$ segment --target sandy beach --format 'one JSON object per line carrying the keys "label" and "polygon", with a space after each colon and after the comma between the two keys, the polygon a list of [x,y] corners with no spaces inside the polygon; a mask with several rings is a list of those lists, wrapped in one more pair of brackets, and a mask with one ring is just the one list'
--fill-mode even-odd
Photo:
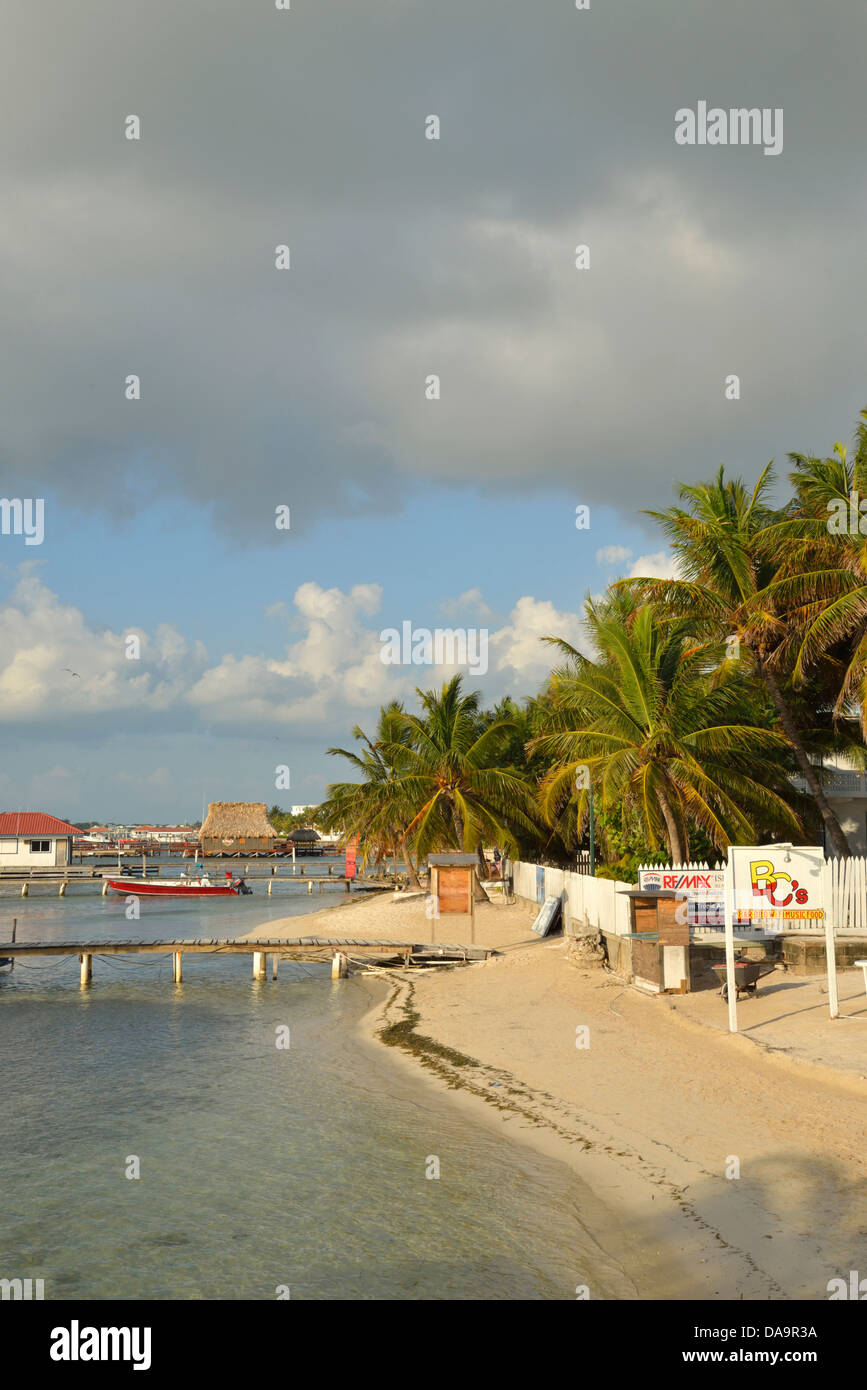
{"label": "sandy beach", "polygon": [[[379,988],[364,1026],[380,1052],[385,1041],[394,1063],[449,1091],[484,1124],[567,1164],[582,1183],[581,1218],[598,1243],[601,1258],[622,1267],[637,1297],[732,1299],[828,1299],[827,1281],[867,1267],[867,1008],[860,971],[840,975],[841,1021],[829,1021],[823,980],[782,977],[740,1006],[741,1036],[728,1035],[726,1009],[715,992],[653,998],[641,994],[606,971],[575,966],[562,938],[542,942],[529,931],[537,909],[521,902],[511,907],[481,904],[476,915],[475,941],[499,952],[482,965],[393,974],[388,989]],[[430,942],[432,926],[419,899],[402,902],[385,894],[306,916],[267,923],[267,936],[315,935]],[[434,924],[440,942],[463,940],[454,917]]]}

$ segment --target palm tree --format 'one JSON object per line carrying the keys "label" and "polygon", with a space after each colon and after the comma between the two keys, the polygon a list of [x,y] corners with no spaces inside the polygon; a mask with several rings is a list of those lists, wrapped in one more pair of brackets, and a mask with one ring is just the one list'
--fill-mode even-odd
{"label": "palm tree", "polygon": [[353,727],[353,737],[363,745],[361,754],[337,747],[327,749],[328,754],[346,758],[361,774],[361,781],[332,784],[327,789],[328,794],[318,813],[321,824],[330,829],[340,829],[359,836],[365,845],[383,856],[393,849],[395,853],[395,870],[398,846],[404,858],[410,885],[416,888],[420,886],[409,843],[411,821],[413,812],[400,779],[406,763],[407,746],[402,728],[403,708],[399,702],[392,702],[380,710],[376,734],[372,740],[358,725]]}
{"label": "palm tree", "polygon": [[770,507],[766,497],[773,479],[772,465],[766,466],[751,494],[740,479],[726,480],[723,466],[713,480],[695,485],[678,484],[679,498],[689,505],[646,513],[660,522],[669,537],[683,578],[668,580],[641,578],[619,582],[675,615],[695,619],[706,643],[737,638],[739,656],[745,656],[752,670],[767,691],[837,855],[848,857],[850,849],[838,819],[825,796],[817,769],[809,758],[803,729],[799,728],[789,697],[777,674],[788,647],[786,623],[776,604],[765,599],[780,567],[779,530],[787,515]]}
{"label": "palm tree", "polygon": [[736,841],[751,842],[758,829],[773,826],[801,832],[801,822],[787,801],[788,742],[781,733],[761,725],[753,687],[736,671],[717,678],[714,672],[720,653],[697,641],[694,622],[668,618],[627,591],[612,590],[601,602],[588,601],[584,610],[596,657],[588,658],[560,639],[550,638],[568,660],[551,675],[549,726],[530,746],[555,760],[540,789],[541,809],[551,819],[574,794],[578,772],[585,767],[604,811],[620,806],[638,813],[649,845],[666,841],[673,862],[685,862],[689,856],[689,826],[700,826],[719,848]]}
{"label": "palm tree", "polygon": [[419,854],[447,846],[477,852],[483,865],[482,846],[493,841],[514,855],[517,849],[513,827],[532,829],[532,790],[524,773],[503,763],[502,750],[514,726],[514,720],[506,716],[489,722],[480,715],[478,693],[462,693],[462,677],[456,674],[439,692],[416,690],[423,708],[420,714],[403,714],[395,723],[404,742],[383,742],[382,751],[387,758],[400,753],[403,759],[399,785],[416,812],[409,827]]}
{"label": "palm tree", "polygon": [[835,444],[833,455],[825,459],[794,453],[789,456],[795,470],[790,475],[797,496],[793,514],[775,528],[773,534],[782,560],[779,574],[760,597],[783,607],[796,637],[793,671],[798,682],[819,672],[833,681],[833,714],[837,723],[853,710],[858,712],[862,742],[867,735],[867,517],[860,514],[859,502],[867,496],[867,412],[862,412],[853,458],[849,461],[844,444]]}

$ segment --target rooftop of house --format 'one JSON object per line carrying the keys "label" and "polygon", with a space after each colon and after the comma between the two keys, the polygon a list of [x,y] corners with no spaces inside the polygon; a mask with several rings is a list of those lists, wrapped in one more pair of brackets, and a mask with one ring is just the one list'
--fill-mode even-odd
{"label": "rooftop of house", "polygon": [[64,838],[80,834],[79,828],[48,813],[27,811],[0,813],[0,836],[31,836]]}

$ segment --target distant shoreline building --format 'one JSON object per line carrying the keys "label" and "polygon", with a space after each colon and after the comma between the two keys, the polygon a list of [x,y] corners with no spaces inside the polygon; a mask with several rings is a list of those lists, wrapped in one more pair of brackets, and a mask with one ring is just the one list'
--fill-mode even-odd
{"label": "distant shoreline building", "polygon": [[0,814],[0,868],[17,866],[48,867],[64,866],[71,863],[73,839],[81,834],[79,828],[49,814],[41,812],[9,812]]}
{"label": "distant shoreline building", "polygon": [[198,834],[198,842],[204,855],[267,853],[273,852],[275,841],[280,838],[268,819],[265,803],[233,802],[226,803],[216,802],[209,804],[207,816]]}

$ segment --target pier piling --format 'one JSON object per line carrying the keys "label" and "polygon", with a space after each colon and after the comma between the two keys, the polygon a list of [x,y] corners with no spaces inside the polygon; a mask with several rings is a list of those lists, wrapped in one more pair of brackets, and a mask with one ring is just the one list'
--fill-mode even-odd
{"label": "pier piling", "polygon": [[332,964],[331,979],[337,979],[347,978],[349,973],[347,956],[341,952],[336,952],[332,959]]}
{"label": "pier piling", "polygon": [[83,954],[79,956],[80,966],[80,984],[83,986],[91,983],[92,979],[92,954]]}
{"label": "pier piling", "polygon": [[172,952],[173,968],[173,982],[177,984],[182,982],[182,952]]}
{"label": "pier piling", "polygon": [[264,979],[266,976],[266,954],[263,952],[253,952],[253,979]]}

